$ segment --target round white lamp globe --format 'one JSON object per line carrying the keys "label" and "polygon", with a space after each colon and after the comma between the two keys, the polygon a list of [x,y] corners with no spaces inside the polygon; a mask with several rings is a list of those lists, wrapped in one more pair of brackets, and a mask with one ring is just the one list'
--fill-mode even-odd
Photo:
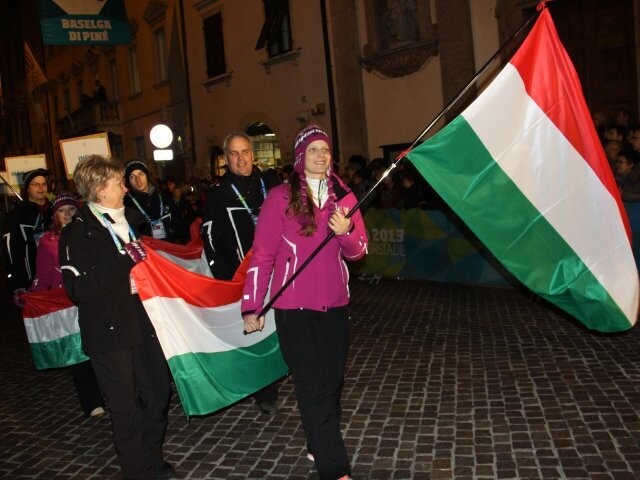
{"label": "round white lamp globe", "polygon": [[149,135],[151,143],[156,147],[162,149],[167,147],[172,144],[173,138],[173,133],[171,129],[167,125],[161,124],[156,124],[151,130]]}

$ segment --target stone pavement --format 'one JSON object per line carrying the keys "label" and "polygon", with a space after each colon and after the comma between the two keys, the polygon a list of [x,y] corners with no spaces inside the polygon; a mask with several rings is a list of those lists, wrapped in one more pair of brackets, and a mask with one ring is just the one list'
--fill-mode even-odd
{"label": "stone pavement", "polygon": [[[343,396],[344,433],[355,479],[640,479],[640,331],[613,335],[594,334],[527,295],[512,289],[468,287],[386,279],[376,285],[353,279],[352,341]],[[64,371],[35,371],[17,313],[5,300],[2,305],[2,336],[0,340],[0,380],[3,385],[0,403],[0,477],[11,479],[120,479],[112,448],[108,419],[84,419],[80,412],[70,379]],[[265,418],[248,399],[210,416],[186,420],[174,394],[165,446],[166,456],[183,479],[318,479],[312,464],[305,458],[305,439],[299,423],[291,382],[285,379],[281,388],[281,413]]]}

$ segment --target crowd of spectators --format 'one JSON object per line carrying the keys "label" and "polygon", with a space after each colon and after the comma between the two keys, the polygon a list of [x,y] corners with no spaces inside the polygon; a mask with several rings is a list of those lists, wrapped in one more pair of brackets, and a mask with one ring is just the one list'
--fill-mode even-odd
{"label": "crowd of spectators", "polygon": [[612,171],[623,201],[630,202],[640,201],[640,124],[634,122],[629,111],[624,109],[619,109],[613,118],[609,118],[602,114],[594,114],[594,122],[606,156]]}

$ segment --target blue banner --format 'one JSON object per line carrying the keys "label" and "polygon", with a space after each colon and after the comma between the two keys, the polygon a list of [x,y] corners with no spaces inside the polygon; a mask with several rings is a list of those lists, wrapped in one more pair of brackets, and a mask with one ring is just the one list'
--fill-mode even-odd
{"label": "blue banner", "polygon": [[38,4],[43,43],[47,45],[80,45],[131,44],[131,38],[124,0],[39,0]]}
{"label": "blue banner", "polygon": [[[365,214],[365,221],[369,242],[368,255],[355,265],[354,271],[364,279],[368,278],[375,279],[381,276],[467,284],[504,285],[519,284],[491,255],[477,238],[452,214],[446,214],[439,210],[426,210],[368,209]],[[632,232],[632,247],[637,267],[640,272],[640,202],[624,202]]]}

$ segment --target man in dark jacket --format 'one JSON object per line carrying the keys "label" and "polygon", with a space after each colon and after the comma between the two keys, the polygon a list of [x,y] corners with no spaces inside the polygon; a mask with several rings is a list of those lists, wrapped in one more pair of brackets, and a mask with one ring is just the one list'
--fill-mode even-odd
{"label": "man in dark jacket", "polygon": [[182,243],[189,239],[184,237],[184,229],[178,227],[179,219],[179,213],[175,204],[169,196],[149,183],[149,171],[147,166],[142,160],[130,160],[125,166],[125,183],[129,191],[125,199],[125,205],[138,211],[142,214],[146,221],[142,228],[142,234],[175,243]]}
{"label": "man in dark jacket", "polygon": [[[264,176],[259,169],[253,166],[254,155],[252,141],[249,136],[241,132],[233,132],[225,138],[223,147],[225,156],[229,169],[208,192],[201,233],[206,254],[213,277],[222,280],[231,280],[242,260],[250,249],[253,242],[255,227],[260,208],[266,197],[267,191],[277,183],[277,177]],[[262,413],[270,415],[277,413],[277,382],[253,395]]]}
{"label": "man in dark jacket", "polygon": [[50,230],[52,223],[52,216],[51,207],[47,196],[48,186],[47,181],[49,174],[46,169],[37,169],[26,172],[23,176],[26,198],[11,211],[7,220],[7,230],[3,237],[3,252],[8,272],[8,279],[9,287],[14,291],[14,301],[19,304],[19,295],[26,292],[32,282],[35,272],[35,264],[37,245],[44,232]]}

